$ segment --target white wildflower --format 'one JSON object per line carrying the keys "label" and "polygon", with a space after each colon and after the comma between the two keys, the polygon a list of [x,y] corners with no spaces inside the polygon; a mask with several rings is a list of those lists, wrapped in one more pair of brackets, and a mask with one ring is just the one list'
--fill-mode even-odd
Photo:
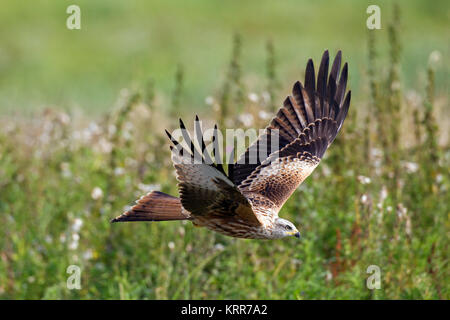
{"label": "white wildflower", "polygon": [[175,246],[174,242],[170,241],[168,244],[169,249],[172,250],[176,247]]}
{"label": "white wildflower", "polygon": [[360,183],[364,185],[366,184],[370,184],[371,183],[371,179],[368,177],[364,177],[366,176],[359,175],[357,178]]}
{"label": "white wildflower", "polygon": [[97,200],[101,199],[103,196],[103,192],[101,188],[100,187],[96,187],[92,190],[91,195],[92,199]]}
{"label": "white wildflower", "polygon": [[253,115],[249,113],[244,113],[239,116],[239,120],[245,125],[243,126],[250,127],[253,123],[253,119],[254,121]]}
{"label": "white wildflower", "polygon": [[124,174],[125,172],[124,168],[122,167],[116,167],[114,170],[114,175],[116,176],[120,176]]}
{"label": "white wildflower", "polygon": [[83,254],[83,259],[86,260],[91,260],[93,257],[93,253],[92,249],[90,249],[86,250]]}
{"label": "white wildflower", "polygon": [[248,98],[250,101],[255,103],[258,102],[259,98],[257,94],[255,93],[249,93],[248,96]]}
{"label": "white wildflower", "polygon": [[98,142],[99,151],[102,153],[106,154],[111,153],[113,146],[113,144],[104,137],[101,137]]}
{"label": "white wildflower", "polygon": [[46,243],[50,244],[54,241],[53,240],[52,236],[48,235],[46,235],[45,240]]}
{"label": "white wildflower", "polygon": [[440,51],[434,50],[434,52],[433,50],[429,56],[428,62],[432,67],[436,67],[436,65],[440,62],[442,58],[442,53],[441,55]]}
{"label": "white wildflower", "polygon": [[79,232],[83,224],[83,220],[81,218],[76,218],[74,221],[73,225],[72,223],[72,231],[77,232],[75,233]]}
{"label": "white wildflower", "polygon": [[406,220],[405,229],[406,234],[409,236],[411,236],[412,233],[412,229],[411,220],[408,215]]}
{"label": "white wildflower", "polygon": [[79,238],[80,238],[78,234],[77,233],[73,233],[72,236],[71,242],[69,244],[69,246],[68,246],[70,250],[76,250],[78,248],[79,242]]}
{"label": "white wildflower", "polygon": [[388,195],[387,187],[385,186],[383,186],[380,193],[380,201],[383,202],[387,199]]}
{"label": "white wildflower", "polygon": [[218,251],[223,251],[225,249],[224,245],[223,245],[219,243],[218,243],[214,245],[214,249]]}
{"label": "white wildflower", "polygon": [[261,95],[264,102],[264,103],[268,104],[270,102],[271,98],[270,93],[266,91],[263,91]]}
{"label": "white wildflower", "polygon": [[214,98],[211,96],[209,96],[205,98],[205,104],[209,105],[213,105],[214,103]]}
{"label": "white wildflower", "polygon": [[268,120],[271,116],[271,114],[263,110],[262,110],[260,111],[259,111],[258,115],[260,119],[264,120]]}
{"label": "white wildflower", "polygon": [[66,162],[62,162],[60,166],[61,170],[61,174],[64,178],[68,178],[72,177],[72,173],[70,169],[70,164]]}
{"label": "white wildflower", "polygon": [[60,113],[59,116],[59,118],[60,122],[64,125],[68,125],[70,122],[70,116],[68,114],[64,113]]}
{"label": "white wildflower", "polygon": [[117,127],[115,125],[111,124],[108,127],[108,133],[110,136],[114,135],[117,131]]}
{"label": "white wildflower", "polygon": [[405,162],[403,163],[404,167],[408,173],[414,173],[418,171],[419,167],[419,165],[417,163],[413,162]]}
{"label": "white wildflower", "polygon": [[90,123],[87,129],[91,134],[92,135],[97,135],[101,133],[101,130],[99,126],[96,122],[90,122]]}
{"label": "white wildflower", "polygon": [[366,204],[368,200],[368,198],[367,194],[363,194],[360,199],[360,200],[362,204]]}
{"label": "white wildflower", "polygon": [[323,164],[322,167],[322,171],[324,176],[327,177],[331,175],[331,171],[329,167],[327,165]]}

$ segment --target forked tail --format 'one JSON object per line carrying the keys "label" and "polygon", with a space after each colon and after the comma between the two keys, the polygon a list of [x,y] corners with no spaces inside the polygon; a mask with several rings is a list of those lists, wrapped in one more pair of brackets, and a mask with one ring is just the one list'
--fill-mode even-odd
{"label": "forked tail", "polygon": [[138,200],[136,204],[131,209],[119,216],[111,220],[111,222],[143,221],[158,221],[181,220],[185,220],[189,217],[183,213],[180,199],[158,191],[152,191]]}

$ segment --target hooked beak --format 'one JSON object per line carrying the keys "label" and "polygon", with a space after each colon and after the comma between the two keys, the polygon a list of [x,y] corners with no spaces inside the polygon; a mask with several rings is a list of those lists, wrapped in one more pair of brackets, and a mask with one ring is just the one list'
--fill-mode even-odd
{"label": "hooked beak", "polygon": [[299,231],[298,230],[294,230],[296,231],[293,231],[289,233],[288,234],[292,236],[295,236],[296,238],[300,238],[301,236]]}

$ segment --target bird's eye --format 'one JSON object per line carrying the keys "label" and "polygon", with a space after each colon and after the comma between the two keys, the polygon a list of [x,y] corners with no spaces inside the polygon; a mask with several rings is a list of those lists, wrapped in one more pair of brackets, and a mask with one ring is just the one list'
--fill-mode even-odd
{"label": "bird's eye", "polygon": [[292,228],[290,225],[287,225],[286,224],[285,229],[289,231],[293,229]]}

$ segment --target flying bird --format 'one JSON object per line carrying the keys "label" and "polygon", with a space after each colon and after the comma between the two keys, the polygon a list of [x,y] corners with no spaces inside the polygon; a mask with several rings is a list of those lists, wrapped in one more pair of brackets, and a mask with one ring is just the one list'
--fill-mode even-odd
{"label": "flying bird", "polygon": [[[201,127],[197,116],[195,124],[196,141],[192,139],[181,120],[180,125],[186,148],[166,130],[171,142],[172,157],[178,181],[179,198],[157,191],[153,191],[141,197],[131,209],[111,221],[111,222],[189,220],[196,226],[201,226],[231,237],[257,239],[276,239],[292,236],[300,238],[300,233],[293,223],[278,216],[279,211],[290,196],[298,187],[315,169],[340,130],[349,108],[351,97],[351,91],[346,92],[348,69],[346,62],[341,70],[341,50],[337,54],[329,71],[329,54],[326,50],[322,57],[316,80],[313,62],[310,58],[306,67],[304,86],[298,81],[294,84],[291,95],[287,97],[279,110],[264,131],[236,162],[225,165],[220,164],[222,158],[217,149],[217,124],[214,128],[212,157],[205,151],[206,147]],[[268,148],[275,138],[278,147],[275,151]],[[202,161],[185,161],[190,160],[199,159]]]}

